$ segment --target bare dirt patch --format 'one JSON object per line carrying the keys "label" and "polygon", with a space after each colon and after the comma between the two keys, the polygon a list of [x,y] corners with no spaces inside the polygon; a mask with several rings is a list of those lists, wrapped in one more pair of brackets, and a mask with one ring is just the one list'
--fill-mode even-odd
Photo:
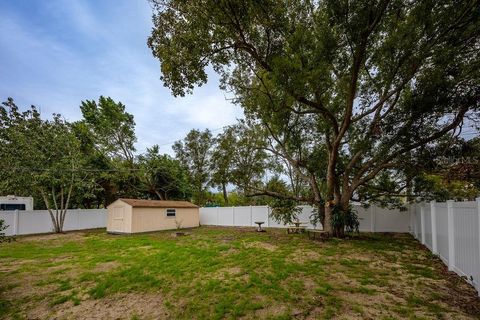
{"label": "bare dirt patch", "polygon": [[285,305],[281,304],[271,304],[269,305],[264,307],[264,308],[256,310],[255,313],[255,317],[258,318],[263,319],[268,318],[266,319],[279,317],[283,315],[287,312],[287,308]]}
{"label": "bare dirt patch", "polygon": [[9,283],[16,285],[12,289],[5,292],[5,297],[13,297],[16,299],[20,299],[32,297],[37,296],[44,296],[49,293],[56,289],[57,286],[54,284],[43,285],[39,286],[38,283],[44,278],[40,275],[26,275],[18,278],[19,282],[10,280]]}
{"label": "bare dirt patch", "polygon": [[222,251],[221,255],[223,256],[228,255],[235,254],[239,252],[240,250],[236,248],[230,247],[228,250]]}
{"label": "bare dirt patch", "polygon": [[7,273],[15,271],[26,265],[33,264],[37,262],[38,261],[30,259],[18,260],[8,260],[7,262],[6,258],[4,261],[3,259],[0,265],[0,273]]}
{"label": "bare dirt patch", "polygon": [[322,257],[318,252],[311,250],[306,249],[302,250],[303,249],[298,249],[295,251],[287,257],[287,261],[290,262],[302,264],[309,261],[313,261],[318,260]]}
{"label": "bare dirt patch", "polygon": [[275,251],[277,248],[277,246],[266,242],[262,242],[256,241],[254,242],[244,243],[245,247],[250,248],[254,248],[263,249],[269,251]]}
{"label": "bare dirt patch", "polygon": [[221,269],[216,272],[215,273],[213,277],[213,278],[221,280],[228,279],[235,277],[236,277],[241,274],[242,274],[242,269],[239,267],[233,266],[235,267],[223,268]]}
{"label": "bare dirt patch", "polygon": [[37,235],[27,236],[18,237],[17,239],[19,242],[38,241],[63,240],[61,241],[72,241],[85,240],[86,236],[86,232],[65,232],[67,233],[63,233],[55,234],[57,233],[47,234],[41,234]]}
{"label": "bare dirt patch", "polygon": [[109,261],[111,262],[100,263],[95,266],[93,270],[95,272],[105,272],[110,271],[121,266],[121,265],[119,262],[115,261]]}
{"label": "bare dirt patch", "polygon": [[160,293],[131,293],[127,294],[118,294],[96,300],[88,300],[82,301],[79,305],[75,305],[70,301],[50,309],[45,307],[32,309],[27,312],[27,317],[34,319],[130,319],[134,316],[144,319],[169,319],[169,313],[164,304],[164,299]]}

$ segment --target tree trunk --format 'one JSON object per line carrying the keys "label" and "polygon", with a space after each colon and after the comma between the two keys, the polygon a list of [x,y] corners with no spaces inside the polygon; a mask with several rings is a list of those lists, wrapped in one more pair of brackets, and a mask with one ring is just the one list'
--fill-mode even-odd
{"label": "tree trunk", "polygon": [[226,185],[223,181],[222,185],[223,197],[226,205],[228,205],[228,194],[226,189]]}
{"label": "tree trunk", "polygon": [[154,193],[156,194],[160,201],[161,200],[166,200],[164,195],[160,194],[162,193],[158,191],[159,190],[154,189]]}
{"label": "tree trunk", "polygon": [[318,214],[319,216],[319,220],[323,228],[325,229],[325,207],[323,203],[321,203],[317,205]]}
{"label": "tree trunk", "polygon": [[333,235],[332,222],[332,207],[330,206],[328,202],[326,203],[325,204],[325,214],[323,228],[324,230]]}

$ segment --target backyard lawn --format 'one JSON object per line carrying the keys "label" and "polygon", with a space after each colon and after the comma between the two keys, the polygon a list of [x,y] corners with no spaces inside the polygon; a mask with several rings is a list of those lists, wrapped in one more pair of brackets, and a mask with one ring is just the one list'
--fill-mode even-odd
{"label": "backyard lawn", "polygon": [[297,319],[337,318],[342,319],[438,319],[478,319],[480,315],[480,300],[474,290],[458,277],[447,272],[444,266],[408,235],[380,235],[362,234],[349,240],[310,241],[305,235],[288,235],[282,230],[269,230],[265,233],[254,232],[252,228],[201,227],[190,231],[188,236],[176,237],[172,231],[135,235],[109,235],[102,230],[17,238],[16,242],[0,245],[0,315],[4,318],[68,319],[85,318],[157,319],[161,318],[204,319],[240,318]]}

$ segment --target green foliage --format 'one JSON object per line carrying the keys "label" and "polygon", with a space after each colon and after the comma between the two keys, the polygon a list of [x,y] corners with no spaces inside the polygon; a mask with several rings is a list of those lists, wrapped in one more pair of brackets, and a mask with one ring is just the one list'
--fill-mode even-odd
{"label": "green foliage", "polygon": [[422,174],[415,177],[415,185],[418,197],[424,200],[436,200],[438,201],[455,200],[461,201],[466,200],[473,200],[480,194],[480,190],[472,182],[459,180],[446,180],[441,176],[433,174]]}
{"label": "green foliage", "polygon": [[242,122],[232,127],[235,139],[233,144],[231,168],[231,182],[246,195],[249,194],[249,190],[257,190],[262,183],[262,179],[267,168],[267,154],[264,149],[265,141],[262,131],[263,129],[259,126]]}
{"label": "green foliage", "polygon": [[223,194],[223,201],[226,205],[229,202],[227,190],[227,186],[232,180],[232,165],[234,160],[236,139],[233,127],[226,127],[222,133],[218,134],[214,141],[214,142],[210,166],[211,166],[211,177],[210,181],[211,185],[221,190]]}
{"label": "green foliage", "polygon": [[[272,209],[271,213],[271,217],[278,222],[286,224],[291,224],[293,221],[298,219],[298,215],[301,211],[301,208],[298,207],[298,203],[292,199],[284,198],[274,198],[269,201],[269,205]],[[288,194],[288,188],[285,182],[277,177],[273,177],[267,184],[266,188],[272,192],[276,192],[280,194]]]}
{"label": "green foliage", "polygon": [[311,223],[315,226],[319,226],[320,225],[324,226],[325,224],[325,208],[323,203],[319,204],[321,205],[316,205],[312,207],[313,209],[311,214],[309,218]]}
{"label": "green foliage", "polygon": [[62,232],[66,211],[69,207],[72,194],[84,184],[82,169],[85,160],[80,156],[80,142],[73,132],[71,125],[58,114],[54,114],[51,120],[42,120],[40,114],[33,105],[28,111],[21,112],[10,97],[0,108],[0,159],[1,167],[0,174],[0,193],[24,195],[35,194],[40,195],[45,207],[49,210],[55,232]]}
{"label": "green foliage", "polygon": [[332,210],[332,224],[333,228],[345,228],[345,232],[359,232],[359,223],[358,216],[351,205],[346,210],[339,206],[334,206]]}
{"label": "green foliage", "polygon": [[[475,1],[380,1],[376,2],[354,1],[249,1],[202,1],[193,3],[177,0],[151,0],[154,10],[153,21],[154,27],[148,42],[154,56],[160,59],[163,83],[176,95],[186,95],[196,86],[207,82],[207,67],[211,67],[222,76],[221,87],[234,94],[234,100],[244,108],[247,120],[258,127],[257,134],[265,138],[266,144],[262,146],[277,163],[285,162],[285,169],[296,191],[288,196],[295,200],[305,199],[318,205],[327,200],[344,206],[357,194],[373,199],[406,193],[402,183],[391,189],[393,182],[411,180],[412,171],[406,170],[409,154],[459,127],[467,113],[475,118],[479,107],[478,86],[480,79],[480,56],[478,52],[478,39],[480,35],[480,18]],[[389,180],[379,177],[386,172],[390,175]],[[302,192],[306,184],[310,192]]]}
{"label": "green foliage", "polygon": [[173,159],[166,154],[162,155],[159,152],[159,147],[155,145],[151,148],[147,148],[146,153],[138,157],[138,166],[140,170],[137,174],[140,180],[142,191],[151,197],[163,200],[190,200],[191,196],[191,187],[189,182],[187,173],[181,165],[179,160]]}
{"label": "green foliage", "polygon": [[203,205],[206,201],[206,190],[210,180],[211,168],[210,164],[211,158],[211,148],[213,144],[213,139],[210,131],[208,129],[202,132],[198,130],[191,130],[183,140],[175,142],[172,148],[175,153],[177,158],[188,173],[190,182],[192,186],[193,198],[196,204]]}
{"label": "green foliage", "polygon": [[134,129],[135,124],[133,116],[125,111],[125,106],[120,102],[115,102],[112,98],[100,96],[98,103],[93,100],[82,101],[80,108],[86,125],[93,133],[95,146],[101,149],[103,153],[112,157],[129,161],[133,161],[134,144],[136,140]]}
{"label": "green foliage", "polygon": [[5,221],[2,219],[0,219],[0,243],[6,242],[10,242],[14,239],[13,238],[5,235],[5,232],[2,232],[8,228],[8,225],[5,225]]}

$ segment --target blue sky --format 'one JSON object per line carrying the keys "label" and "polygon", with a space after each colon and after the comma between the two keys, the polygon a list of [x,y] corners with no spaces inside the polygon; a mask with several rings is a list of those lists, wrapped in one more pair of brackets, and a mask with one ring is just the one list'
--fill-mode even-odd
{"label": "blue sky", "polygon": [[137,148],[140,153],[153,144],[162,145],[163,152],[171,153],[170,146],[166,144],[182,138],[191,128],[214,129],[233,123],[242,116],[241,107],[231,105],[225,98],[225,94],[218,88],[218,76],[211,74],[207,85],[195,90],[194,94],[183,98],[174,98],[159,79],[160,75],[159,61],[153,57],[146,44],[151,28],[151,8],[146,0],[50,0],[46,1],[8,0],[0,2],[0,100],[5,101],[7,97],[13,97],[19,106],[25,107],[33,104],[39,107],[43,116],[48,117],[53,113],[61,113],[66,119],[73,121],[81,118],[79,106],[83,99],[97,99],[101,95],[108,96],[125,104],[128,112],[133,114],[136,122]]}

